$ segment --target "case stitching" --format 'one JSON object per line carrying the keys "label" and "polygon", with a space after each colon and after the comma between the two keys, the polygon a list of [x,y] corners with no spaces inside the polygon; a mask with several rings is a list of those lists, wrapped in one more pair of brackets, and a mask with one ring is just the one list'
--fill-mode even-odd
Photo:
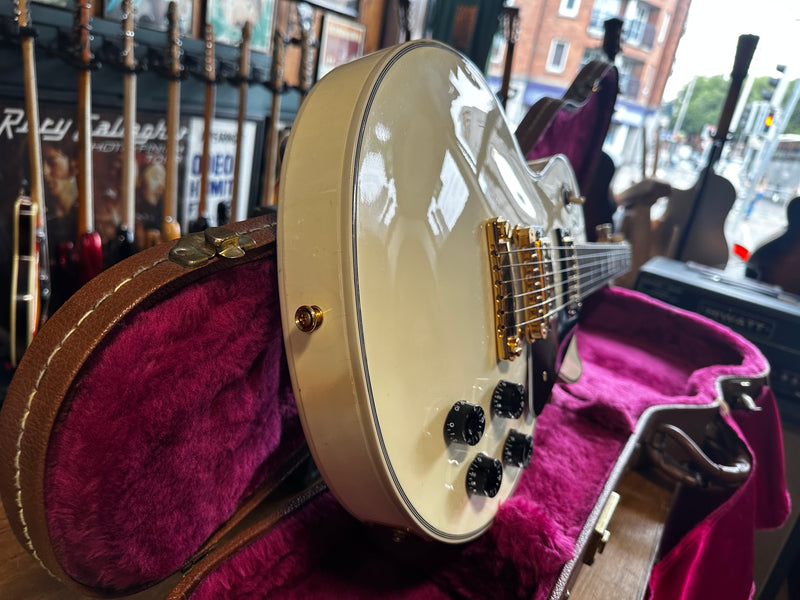
{"label": "case stitching", "polygon": [[25,518],[22,497],[20,474],[20,463],[22,440],[25,434],[26,426],[34,398],[38,392],[40,383],[52,361],[70,337],[92,313],[96,311],[104,302],[137,277],[150,270],[168,259],[162,258],[155,262],[141,268],[129,277],[118,283],[112,290],[101,296],[93,306],[83,314],[74,326],[68,330],[50,354],[35,380],[33,389],[29,395],[23,415],[20,421],[20,428],[17,440],[15,457],[14,461],[15,475],[16,501],[20,520],[28,548],[39,563],[50,575],[58,579],[47,567],[39,556],[34,546],[28,530],[28,525]]}

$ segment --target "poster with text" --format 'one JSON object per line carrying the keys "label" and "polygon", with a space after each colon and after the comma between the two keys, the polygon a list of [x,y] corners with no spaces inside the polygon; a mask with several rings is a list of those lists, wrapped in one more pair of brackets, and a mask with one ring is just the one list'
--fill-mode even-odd
{"label": "poster with text", "polygon": [[[136,173],[135,213],[137,234],[160,226],[165,183],[166,123],[162,114],[138,114],[135,132],[135,153],[127,157],[123,155],[123,139],[124,121],[119,111],[97,109],[92,114],[92,149],[93,181],[91,198],[93,207],[95,229],[99,232],[103,245],[105,265],[119,261],[114,251],[118,230],[124,216],[122,191],[122,164],[129,159]],[[74,106],[52,104],[40,106],[41,167],[46,213],[46,225],[49,256],[45,265],[49,266],[52,290],[51,313],[77,289],[78,283],[72,273],[74,257],[70,250],[78,235],[78,134]],[[8,104],[0,105],[0,202],[0,281],[10,281],[13,252],[14,226],[13,209],[17,196],[30,179],[30,163],[28,157],[28,127],[25,112],[21,105]],[[188,120],[184,118],[179,131],[178,155],[180,179],[183,171],[182,164]],[[0,329],[8,322],[9,294],[0,294]]]}
{"label": "poster with text", "polygon": [[[237,121],[229,119],[215,119],[212,123],[210,141],[206,216],[211,226],[217,225],[218,204],[226,204],[228,214],[232,198],[236,165]],[[202,118],[190,118],[188,126],[186,171],[184,179],[182,224],[187,224],[198,218],[201,186],[201,170],[203,146],[204,122]],[[253,122],[245,122],[243,130],[241,159],[238,170],[239,183],[236,215],[231,216],[231,222],[246,219],[250,195],[253,166],[254,147],[257,125]]]}

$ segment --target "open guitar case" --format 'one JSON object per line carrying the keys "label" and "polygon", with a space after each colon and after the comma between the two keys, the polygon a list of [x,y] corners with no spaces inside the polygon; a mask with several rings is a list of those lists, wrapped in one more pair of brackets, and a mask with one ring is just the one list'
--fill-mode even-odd
{"label": "open guitar case", "polygon": [[[23,357],[0,412],[0,491],[8,520],[18,540],[52,576],[86,596],[118,597],[153,588],[147,598],[215,599],[340,597],[355,598],[565,598],[583,559],[590,559],[598,540],[593,532],[605,505],[626,470],[658,462],[665,477],[685,478],[699,500],[688,517],[674,524],[653,571],[649,590],[653,598],[747,598],[752,586],[752,540],[754,528],[776,526],[788,515],[780,428],[766,360],[751,343],[718,324],[630,291],[610,287],[590,297],[566,341],[576,344],[583,374],[573,383],[559,381],[535,426],[533,459],[514,495],[503,504],[487,533],[464,545],[446,545],[359,522],[341,508],[311,464],[293,397],[282,340],[276,271],[275,216],[269,214],[144,250],[91,280],[47,321]],[[587,105],[571,111],[566,125],[552,131],[566,140],[610,118]],[[576,145],[588,152],[570,155],[577,172],[595,159],[593,145]],[[706,475],[700,464],[725,464],[733,483]],[[674,429],[694,440],[689,445]]]}

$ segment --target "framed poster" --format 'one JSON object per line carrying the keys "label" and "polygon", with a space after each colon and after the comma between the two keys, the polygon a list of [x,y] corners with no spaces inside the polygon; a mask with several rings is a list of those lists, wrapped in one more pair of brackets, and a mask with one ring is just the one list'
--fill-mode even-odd
{"label": "framed poster", "polygon": [[[159,31],[166,31],[168,27],[167,12],[169,0],[133,0],[134,16],[134,22],[137,27],[142,27]],[[176,0],[177,4],[180,34],[184,36],[194,35],[194,22],[196,9],[194,0]],[[109,20],[120,21],[122,17],[122,0],[104,0],[104,6],[103,17]]]}
{"label": "framed poster", "polygon": [[68,8],[72,6],[72,2],[69,0],[34,0],[35,2],[61,8]]}
{"label": "framed poster", "polygon": [[354,18],[359,16],[359,0],[302,0],[313,6],[329,11]]}
{"label": "framed poster", "polygon": [[336,16],[328,13],[323,19],[318,62],[317,76],[318,80],[336,67],[362,56],[366,30],[365,26],[352,20]]}
{"label": "framed poster", "polygon": [[252,26],[251,49],[264,52],[270,54],[271,39],[275,13],[276,0],[207,0],[206,21],[214,26],[214,37],[217,42],[225,44],[236,45],[242,41],[242,30],[246,22],[250,22]]}

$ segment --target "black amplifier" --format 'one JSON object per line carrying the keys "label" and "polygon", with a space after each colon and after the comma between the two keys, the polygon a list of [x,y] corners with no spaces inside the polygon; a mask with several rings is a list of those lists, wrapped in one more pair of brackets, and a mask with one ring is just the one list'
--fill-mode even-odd
{"label": "black amplifier", "polygon": [[634,289],[673,305],[695,312],[727,326],[751,341],[760,349],[771,365],[770,385],[777,396],[800,401],[800,297],[784,292],[779,288],[748,279],[731,277],[720,270],[692,263],[685,263],[657,256],[648,262],[640,269]]}

